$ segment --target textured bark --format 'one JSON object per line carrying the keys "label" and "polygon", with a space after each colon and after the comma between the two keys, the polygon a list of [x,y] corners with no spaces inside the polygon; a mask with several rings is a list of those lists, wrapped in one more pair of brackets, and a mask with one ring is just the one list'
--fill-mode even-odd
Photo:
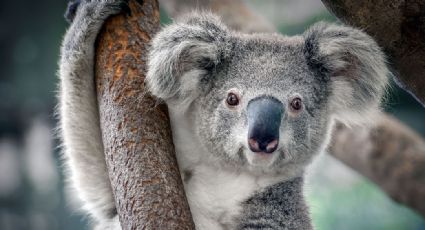
{"label": "textured bark", "polygon": [[382,115],[377,121],[376,126],[369,129],[359,127],[355,128],[349,129],[340,124],[336,126],[333,135],[333,139],[329,149],[331,154],[337,158],[374,182],[390,196],[395,200],[416,210],[423,215],[425,214],[425,141],[417,134],[390,116]]}
{"label": "textured bark", "polygon": [[[407,127],[388,115],[381,115],[377,120],[376,126],[350,129],[339,123],[333,135],[332,144],[329,149],[330,154],[373,181],[393,199],[414,209],[425,216],[425,147],[423,138]],[[418,95],[420,99],[425,91],[424,85],[425,77],[425,55],[423,51],[425,39],[423,14],[425,10],[422,3],[413,4],[414,0],[410,0],[412,5],[396,8],[400,1],[377,1],[323,0],[328,6],[332,5],[335,11],[340,11],[337,15],[350,15],[349,21],[360,21],[359,25],[371,32],[373,28],[381,28],[375,31],[374,35],[378,42],[390,52],[390,61],[396,67],[401,66],[399,79],[408,83],[407,79],[418,89],[423,89]],[[251,10],[241,1],[234,1],[230,10],[226,11],[227,4],[221,8],[210,6],[227,0],[160,0],[167,12],[176,17],[181,13],[196,7],[203,9],[210,7],[212,11],[222,16],[224,22],[235,30],[240,29],[245,32],[256,32],[252,28],[267,32],[275,30],[262,19],[256,19],[257,15],[251,12],[241,14],[237,13]],[[414,15],[415,11],[419,17],[413,21],[406,20],[408,15]],[[406,15],[394,14],[395,9],[404,10]],[[347,5],[357,5],[357,8],[344,8],[343,3]],[[393,11],[385,11],[389,7],[393,7]],[[400,26],[404,19],[403,28],[396,26]],[[257,25],[246,25],[255,23],[261,22]],[[422,16],[417,10],[422,9]],[[414,39],[406,42],[407,38]],[[373,7],[372,2],[378,5]],[[364,11],[359,11],[361,6]],[[407,52],[402,57],[403,51]],[[389,31],[385,31],[388,26]]]}
{"label": "textured bark", "polygon": [[360,0],[356,1],[348,0],[322,0],[326,7],[345,23],[364,29],[369,34],[374,37],[377,41],[384,49],[389,56],[389,60],[396,73],[397,82],[405,89],[411,93],[425,106],[425,1],[421,0],[395,0],[391,1],[383,0]]}
{"label": "textured bark", "polygon": [[123,229],[195,229],[186,199],[175,157],[167,109],[164,104],[158,104],[156,100],[145,92],[144,82],[148,43],[159,28],[159,15],[158,4],[156,0],[145,0],[140,4],[134,0],[130,0],[131,15],[118,15],[108,19],[98,38],[96,70],[96,79],[102,134],[105,150],[105,155],[115,199],[118,214]]}

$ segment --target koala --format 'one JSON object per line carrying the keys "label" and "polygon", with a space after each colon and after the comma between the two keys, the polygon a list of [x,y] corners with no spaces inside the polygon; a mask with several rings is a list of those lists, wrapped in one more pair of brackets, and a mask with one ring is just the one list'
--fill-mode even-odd
{"label": "koala", "polygon": [[[315,156],[324,150],[329,142],[333,121],[338,120],[350,125],[361,123],[379,112],[379,104],[387,86],[389,73],[383,52],[373,39],[362,31],[346,26],[323,23],[317,23],[301,35],[291,37],[279,34],[243,34],[227,28],[216,15],[206,12],[190,14],[163,28],[154,38],[151,45],[146,80],[149,91],[168,105],[177,159],[191,211],[197,229],[312,229],[308,209],[303,196],[303,179],[306,168]],[[59,109],[61,134],[70,183],[82,204],[81,208],[91,216],[97,229],[120,229],[104,157],[94,83],[94,45],[96,37],[105,19],[123,9],[123,1],[104,1],[79,2],[73,21],[64,38],[61,52]]]}

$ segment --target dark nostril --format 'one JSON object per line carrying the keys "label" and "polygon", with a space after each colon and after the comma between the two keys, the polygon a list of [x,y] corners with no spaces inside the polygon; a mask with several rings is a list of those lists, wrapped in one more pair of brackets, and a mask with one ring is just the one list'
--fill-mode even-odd
{"label": "dark nostril", "polygon": [[259,142],[254,139],[255,138],[250,138],[248,141],[249,147],[251,151],[256,152],[272,153],[273,152],[277,149],[278,145],[278,140],[274,139],[275,140]]}

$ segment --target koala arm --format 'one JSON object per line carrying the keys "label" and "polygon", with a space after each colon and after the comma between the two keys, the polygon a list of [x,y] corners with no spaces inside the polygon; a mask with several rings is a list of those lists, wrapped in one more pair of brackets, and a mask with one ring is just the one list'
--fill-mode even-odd
{"label": "koala arm", "polygon": [[77,200],[81,201],[81,209],[86,212],[98,223],[108,222],[116,216],[116,209],[106,166],[99,122],[99,116],[95,90],[94,73],[95,39],[104,22],[108,17],[119,12],[123,6],[123,1],[111,1],[103,0],[88,2],[84,1],[78,6],[73,22],[66,33],[62,44],[59,71],[60,84],[59,91],[59,125],[68,177],[73,194],[77,195]]}
{"label": "koala arm", "polygon": [[242,204],[243,210],[239,220],[237,229],[301,229],[303,230],[312,229],[308,208],[305,202],[303,194],[303,177],[299,177],[291,180],[279,183],[268,187],[252,196]]}

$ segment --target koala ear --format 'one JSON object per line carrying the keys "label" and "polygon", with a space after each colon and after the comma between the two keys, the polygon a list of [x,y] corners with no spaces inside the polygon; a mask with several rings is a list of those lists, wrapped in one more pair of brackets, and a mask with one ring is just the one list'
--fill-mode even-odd
{"label": "koala ear", "polygon": [[364,32],[350,27],[334,25],[323,23],[318,23],[308,30],[304,35],[305,40],[304,53],[310,67],[317,75],[330,84],[330,91],[329,106],[332,114],[338,119],[347,123],[358,123],[376,113],[385,90],[388,83],[388,78],[390,73],[387,67],[384,54],[374,40]]}
{"label": "koala ear", "polygon": [[212,80],[212,75],[215,68],[226,56],[228,30],[220,21],[217,17],[209,13],[204,12],[202,13],[193,13],[166,27],[156,35],[152,42],[151,52],[150,52],[146,82],[149,89],[152,94],[168,102],[180,104],[184,102],[190,102],[202,92],[208,90]]}

